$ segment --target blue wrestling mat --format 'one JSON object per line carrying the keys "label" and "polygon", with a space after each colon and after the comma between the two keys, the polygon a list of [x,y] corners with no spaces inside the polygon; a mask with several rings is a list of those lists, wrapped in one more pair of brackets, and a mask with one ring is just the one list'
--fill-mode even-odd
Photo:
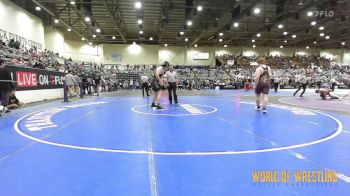
{"label": "blue wrestling mat", "polygon": [[[241,195],[350,195],[350,157],[348,153],[350,149],[350,134],[348,129],[350,122],[347,116],[335,113],[307,110],[299,107],[280,104],[271,104],[266,115],[256,111],[254,102],[244,99],[239,95],[234,97],[221,96],[205,97],[201,96],[181,97],[179,105],[169,105],[165,97],[162,101],[165,109],[160,111],[150,108],[151,98],[127,97],[106,97],[86,99],[68,103],[52,103],[20,109],[1,119],[0,130],[0,195],[7,196],[38,195],[137,195],[148,196]],[[329,182],[296,181],[296,171],[332,171],[337,182]],[[277,180],[257,177],[255,171],[269,171],[277,173]],[[291,180],[283,181],[284,172],[290,172]]]}

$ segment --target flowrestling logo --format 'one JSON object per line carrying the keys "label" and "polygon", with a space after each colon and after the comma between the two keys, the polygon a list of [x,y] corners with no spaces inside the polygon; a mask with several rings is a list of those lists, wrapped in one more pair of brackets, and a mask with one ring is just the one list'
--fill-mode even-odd
{"label": "flowrestling logo", "polygon": [[321,17],[319,18],[324,17],[334,17],[335,13],[336,12],[331,10],[329,11],[315,11],[314,14],[316,17]]}
{"label": "flowrestling logo", "polygon": [[69,105],[61,107],[55,107],[42,111],[33,114],[24,119],[24,125],[28,131],[34,132],[35,131],[40,131],[45,129],[58,127],[59,126],[52,121],[52,116],[63,111],[74,108],[89,106],[94,105],[105,104],[108,102],[88,102],[86,103],[85,103]]}

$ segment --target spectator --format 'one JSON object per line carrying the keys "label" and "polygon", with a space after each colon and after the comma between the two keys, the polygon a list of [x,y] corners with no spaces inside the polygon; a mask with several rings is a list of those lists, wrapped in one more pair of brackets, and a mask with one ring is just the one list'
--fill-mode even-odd
{"label": "spectator", "polygon": [[8,106],[9,109],[15,109],[24,105],[24,103],[19,101],[16,96],[15,93],[14,89],[9,95],[9,99]]}
{"label": "spectator", "polygon": [[11,64],[15,65],[19,65],[24,63],[20,61],[16,58],[15,54],[11,60]]}
{"label": "spectator", "polygon": [[5,64],[3,60],[1,58],[0,60],[0,102],[1,100],[0,109],[0,116],[4,115],[2,114],[4,113],[8,113],[9,111],[7,106],[8,106],[8,97],[10,92],[14,89],[14,85],[10,74],[6,69],[5,71]]}
{"label": "spectator", "polygon": [[72,74],[71,71],[69,71],[64,78],[65,81],[68,88],[68,93],[70,97],[76,96],[75,95],[75,78]]}
{"label": "spectator", "polygon": [[75,93],[76,95],[80,95],[80,88],[82,81],[80,77],[79,77],[77,73],[75,73],[74,76],[74,83]]}

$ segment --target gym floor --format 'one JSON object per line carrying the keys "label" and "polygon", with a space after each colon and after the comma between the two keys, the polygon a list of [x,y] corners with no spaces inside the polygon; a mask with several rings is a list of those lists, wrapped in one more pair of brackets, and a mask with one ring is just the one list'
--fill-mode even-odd
{"label": "gym floor", "polygon": [[[157,111],[150,108],[152,97],[140,97],[141,91],[105,93],[101,96],[74,100],[66,104],[59,100],[37,104],[32,104],[16,110],[0,118],[0,195],[7,196],[48,195],[52,196],[89,195],[190,196],[199,195],[203,196],[250,195],[350,195],[350,120],[350,101],[348,97],[343,100],[324,101],[311,90],[306,93],[304,98],[292,97],[292,90],[283,90],[277,93],[271,92],[268,113],[264,114],[255,110],[254,95],[252,91],[248,92],[237,90],[213,91],[193,91],[181,90],[179,94],[180,105],[169,105],[166,95],[162,100],[165,110]],[[290,171],[292,176],[294,171],[336,171],[337,182],[299,182],[295,181],[257,182],[253,180],[253,171]]]}

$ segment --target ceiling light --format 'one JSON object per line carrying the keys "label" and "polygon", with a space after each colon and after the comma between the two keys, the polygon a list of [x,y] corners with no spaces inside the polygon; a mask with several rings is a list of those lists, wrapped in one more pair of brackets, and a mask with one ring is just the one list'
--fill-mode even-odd
{"label": "ceiling light", "polygon": [[325,27],[321,26],[320,25],[319,30],[323,31],[321,30],[324,30],[324,28]]}
{"label": "ceiling light", "polygon": [[284,43],[287,43],[289,41],[285,40],[284,39]]}
{"label": "ceiling light", "polygon": [[282,49],[283,47],[281,44],[280,48]]}
{"label": "ceiling light", "polygon": [[312,16],[313,14],[313,12],[309,11],[308,13],[307,11],[307,16]]}
{"label": "ceiling light", "polygon": [[41,9],[41,7],[37,6],[36,9],[38,11],[42,10]]}
{"label": "ceiling light", "polygon": [[238,27],[239,25],[240,24],[236,22],[232,25],[235,27]]}
{"label": "ceiling light", "polygon": [[135,7],[136,9],[140,9],[142,6],[141,1],[140,3],[139,1],[135,3]]}
{"label": "ceiling light", "polygon": [[342,45],[345,45],[345,42],[341,42]]}
{"label": "ceiling light", "polygon": [[257,37],[261,37],[261,34],[259,33],[258,32]]}
{"label": "ceiling light", "polygon": [[71,1],[70,3],[71,5],[75,5],[75,1]]}
{"label": "ceiling light", "polygon": [[219,42],[222,42],[224,40],[220,39],[219,38]]}
{"label": "ceiling light", "polygon": [[152,41],[153,41],[153,37],[150,37],[149,40]]}
{"label": "ceiling light", "polygon": [[325,39],[330,39],[330,36],[326,36]]}
{"label": "ceiling light", "polygon": [[198,6],[197,9],[197,11],[202,11],[203,10],[202,6]]}
{"label": "ceiling light", "polygon": [[142,24],[143,22],[140,18],[137,22],[138,24]]}
{"label": "ceiling light", "polygon": [[316,25],[316,21],[312,21],[311,24],[311,25],[315,26],[313,25]]}
{"label": "ceiling light", "polygon": [[141,30],[140,29],[139,34],[143,34],[143,31]]}
{"label": "ceiling light", "polygon": [[114,40],[117,38],[114,36],[111,38]]}
{"label": "ceiling light", "polygon": [[224,47],[227,47],[227,45],[224,45]]}
{"label": "ceiling light", "polygon": [[306,46],[306,49],[309,49],[309,46]]}
{"label": "ceiling light", "polygon": [[260,13],[260,9],[259,8],[255,8],[254,10],[254,14],[259,14]]}
{"label": "ceiling light", "polygon": [[279,29],[283,28],[283,26],[281,23],[279,26],[278,24],[278,28],[281,28]]}
{"label": "ceiling light", "polygon": [[315,41],[312,43],[317,44],[317,42]]}
{"label": "ceiling light", "polygon": [[96,31],[98,33],[102,32],[101,31],[101,29],[97,28]]}
{"label": "ceiling light", "polygon": [[92,35],[93,38],[97,38],[96,37],[95,33],[94,35]]}
{"label": "ceiling light", "polygon": [[292,38],[296,38],[296,37],[295,33],[293,36],[292,34]]}
{"label": "ceiling light", "polygon": [[188,38],[185,38],[186,43],[188,40]]}
{"label": "ceiling light", "polygon": [[90,20],[91,22],[90,17],[85,17],[85,21],[88,22],[90,22]]}
{"label": "ceiling light", "polygon": [[254,48],[257,46],[255,45],[251,46]]}
{"label": "ceiling light", "polygon": [[187,21],[187,25],[190,26],[192,25],[192,21],[188,20],[190,21]]}
{"label": "ceiling light", "polygon": [[221,32],[220,31],[219,36],[223,36],[223,33]]}
{"label": "ceiling light", "polygon": [[184,35],[184,31],[183,33],[181,30],[180,35]]}
{"label": "ceiling light", "polygon": [[167,45],[169,44],[164,44],[165,47],[169,46]]}
{"label": "ceiling light", "polygon": [[83,41],[86,39],[83,37],[80,39]]}
{"label": "ceiling light", "polygon": [[69,28],[66,30],[70,32],[70,31],[73,29]]}
{"label": "ceiling light", "polygon": [[255,42],[255,39],[252,39],[252,42]]}
{"label": "ceiling light", "polygon": [[197,47],[199,45],[195,44],[194,47]]}
{"label": "ceiling light", "polygon": [[59,23],[59,21],[60,20],[56,19],[55,18],[54,23],[58,24],[56,23]]}
{"label": "ceiling light", "polygon": [[283,31],[283,35],[287,35],[289,33],[285,31],[284,33]]}
{"label": "ceiling light", "polygon": [[324,33],[320,33],[320,35],[322,38],[325,34]]}
{"label": "ceiling light", "polygon": [[136,45],[136,42],[133,42],[133,45]]}

